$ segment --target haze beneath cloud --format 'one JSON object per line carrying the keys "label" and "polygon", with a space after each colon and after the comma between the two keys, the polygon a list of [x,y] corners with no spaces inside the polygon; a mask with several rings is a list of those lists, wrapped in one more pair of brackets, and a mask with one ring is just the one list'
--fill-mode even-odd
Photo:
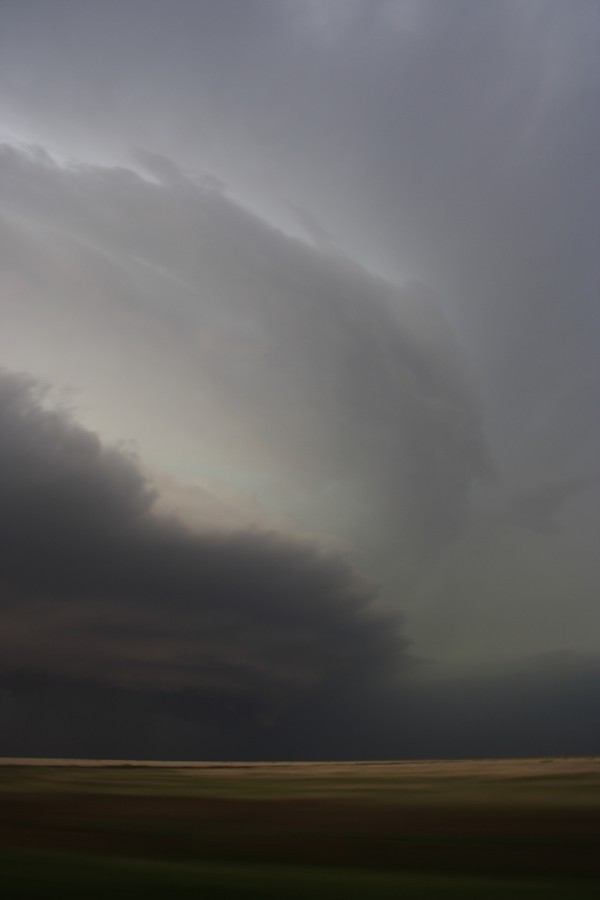
{"label": "haze beneath cloud", "polygon": [[7,726],[0,752],[49,755],[277,758],[599,752],[594,706],[599,684],[600,393],[599,308],[600,13],[595,2],[434,0],[90,2],[5,2],[0,11],[0,470],[0,650]]}

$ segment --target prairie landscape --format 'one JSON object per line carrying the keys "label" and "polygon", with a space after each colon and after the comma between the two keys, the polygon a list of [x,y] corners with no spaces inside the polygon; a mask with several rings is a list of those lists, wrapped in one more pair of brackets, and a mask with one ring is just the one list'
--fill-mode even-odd
{"label": "prairie landscape", "polygon": [[600,883],[600,862],[597,851],[600,832],[600,757],[485,760],[278,763],[215,763],[5,759],[1,761],[1,855],[4,885],[13,897],[107,897],[126,890],[129,896],[160,897],[454,897],[593,898]]}
{"label": "prairie landscape", "polygon": [[0,0],[0,899],[190,898],[548,900],[600,899],[600,518],[599,315],[600,3],[588,0]]}

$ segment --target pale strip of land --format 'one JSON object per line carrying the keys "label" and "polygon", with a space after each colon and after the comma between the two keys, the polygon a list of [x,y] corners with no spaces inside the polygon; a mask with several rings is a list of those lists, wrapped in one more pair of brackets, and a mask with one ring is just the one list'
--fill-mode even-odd
{"label": "pale strip of land", "polygon": [[0,787],[3,792],[57,792],[82,791],[104,794],[271,799],[352,799],[391,805],[430,807],[527,808],[600,809],[600,756],[560,758],[317,762],[251,762],[58,759],[0,758]]}
{"label": "pale strip of land", "polygon": [[548,757],[530,758],[435,760],[327,761],[302,762],[296,761],[258,762],[183,761],[43,758],[0,757],[0,766],[38,767],[131,768],[194,770],[219,770],[219,774],[252,774],[272,777],[284,774],[329,778],[336,775],[348,776],[359,775],[363,778],[373,777],[452,777],[475,776],[504,779],[512,777],[519,778],[537,776],[600,775],[600,756],[579,757]]}

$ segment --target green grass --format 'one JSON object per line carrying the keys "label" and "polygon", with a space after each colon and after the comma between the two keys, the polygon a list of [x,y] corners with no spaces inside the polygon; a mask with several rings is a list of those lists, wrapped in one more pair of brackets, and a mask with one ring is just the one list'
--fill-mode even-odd
{"label": "green grass", "polygon": [[401,898],[420,900],[451,898],[458,900],[499,900],[503,898],[524,900],[597,900],[598,884],[576,879],[562,880],[434,876],[415,873],[385,873],[321,867],[285,867],[171,863],[87,855],[20,850],[0,853],[3,895],[9,898],[84,898],[90,900],[119,897],[170,898],[207,898],[217,900],[228,898],[276,898],[293,900],[327,898],[334,900]]}

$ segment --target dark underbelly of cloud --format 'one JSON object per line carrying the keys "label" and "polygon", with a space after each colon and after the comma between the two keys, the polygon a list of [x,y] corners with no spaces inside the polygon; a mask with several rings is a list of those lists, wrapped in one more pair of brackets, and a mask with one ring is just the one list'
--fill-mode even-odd
{"label": "dark underbelly of cloud", "polygon": [[41,405],[38,386],[29,378],[3,372],[0,378],[0,656],[4,677],[51,683],[56,680],[168,696],[174,705],[184,695],[189,713],[208,705],[226,719],[242,711],[267,717],[308,695],[337,688],[349,690],[352,683],[374,683],[381,674],[404,666],[405,646],[396,617],[376,611],[374,587],[358,576],[346,561],[289,535],[251,530],[221,534],[196,533],[175,519],[155,515],[152,495],[133,457],[107,446],[60,411],[47,410]]}

